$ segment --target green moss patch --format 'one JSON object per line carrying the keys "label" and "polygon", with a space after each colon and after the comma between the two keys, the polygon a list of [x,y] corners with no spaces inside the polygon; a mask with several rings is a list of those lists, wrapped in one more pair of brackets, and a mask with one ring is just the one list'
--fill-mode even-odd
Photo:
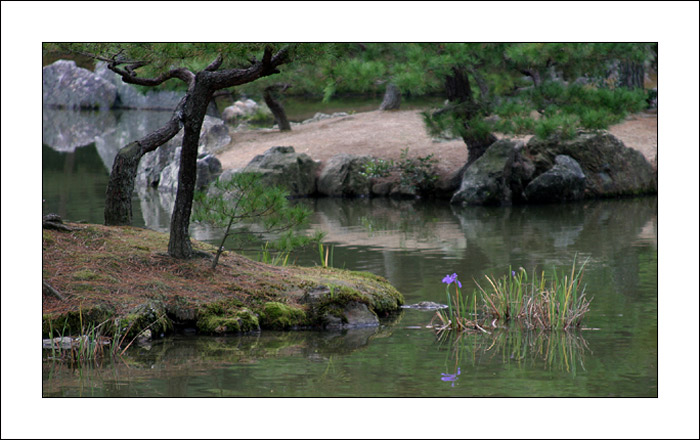
{"label": "green moss patch", "polygon": [[255,331],[260,329],[259,321],[257,316],[253,312],[246,308],[241,308],[230,301],[221,301],[202,306],[198,312],[197,327],[200,332],[206,334],[214,334],[235,333]]}
{"label": "green moss patch", "polygon": [[281,330],[308,325],[309,321],[305,312],[299,308],[291,307],[285,304],[278,302],[267,302],[264,305],[260,314],[260,324],[262,328]]}

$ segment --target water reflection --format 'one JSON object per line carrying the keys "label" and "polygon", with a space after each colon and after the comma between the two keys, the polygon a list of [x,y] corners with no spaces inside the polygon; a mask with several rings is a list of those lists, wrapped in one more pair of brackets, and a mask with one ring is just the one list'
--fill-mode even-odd
{"label": "water reflection", "polygon": [[441,346],[449,353],[445,365],[465,366],[472,369],[478,365],[496,361],[504,365],[513,365],[520,369],[541,368],[569,373],[574,377],[579,369],[585,371],[584,357],[592,352],[584,336],[584,331],[529,331],[516,329],[502,330],[489,334],[470,332],[444,334],[440,341]]}
{"label": "water reflection", "polygon": [[[208,390],[213,385],[209,379],[212,371],[223,369],[236,377],[235,386],[223,388],[238,389],[242,384],[259,383],[266,381],[261,376],[275,375],[284,376],[289,373],[277,366],[252,368],[257,365],[268,365],[271,360],[292,358],[310,365],[317,364],[324,370],[315,376],[314,381],[322,381],[342,375],[333,365],[333,358],[349,356],[368,347],[371,340],[387,338],[392,335],[392,324],[386,321],[384,326],[372,328],[348,329],[340,331],[316,332],[266,332],[254,335],[223,337],[173,337],[130,349],[125,356],[113,359],[100,365],[86,363],[77,368],[69,364],[45,360],[43,364],[44,396],[142,396],[147,395],[180,396],[193,395],[193,388],[203,383]],[[249,395],[257,395],[253,385]],[[44,351],[45,358],[50,355],[50,351]],[[278,378],[269,383],[279,382]],[[143,382],[150,383],[145,388]]]}
{"label": "water reflection", "polygon": [[[629,292],[639,281],[643,261],[638,258],[638,253],[644,249],[655,255],[656,248],[657,198],[591,201],[566,205],[454,208],[442,202],[371,199],[346,200],[338,199],[323,199],[303,201],[313,209],[312,227],[326,232],[326,241],[335,246],[334,257],[336,266],[357,270],[368,270],[386,277],[408,295],[415,292],[424,296],[407,298],[409,303],[425,300],[439,302],[444,300],[440,280],[445,273],[460,273],[467,292],[475,287],[472,278],[488,274],[499,276],[506,273],[509,266],[537,270],[570,267],[575,253],[582,259],[589,258],[592,272],[615,264],[615,284],[622,284],[620,291]],[[319,258],[311,252],[307,259],[299,258],[301,264],[313,264]]]}
{"label": "water reflection", "polygon": [[165,124],[171,116],[171,111],[138,111],[134,110],[114,111],[76,111],[64,109],[58,109],[42,108],[42,143],[57,151],[70,153],[79,148],[94,144],[107,172],[111,170],[112,164],[116,155],[121,148],[129,143],[142,137]]}
{"label": "water reflection", "polygon": [[457,371],[455,374],[441,373],[441,381],[447,382],[451,382],[451,387],[454,387],[455,383],[458,379],[458,377],[461,373],[461,367],[457,367]]}

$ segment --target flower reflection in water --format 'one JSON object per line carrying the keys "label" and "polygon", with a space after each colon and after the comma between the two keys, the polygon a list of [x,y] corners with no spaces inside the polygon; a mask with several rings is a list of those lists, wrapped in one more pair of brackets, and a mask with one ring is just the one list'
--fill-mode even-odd
{"label": "flower reflection in water", "polygon": [[459,366],[456,374],[453,374],[441,373],[441,380],[447,382],[452,382],[451,387],[454,387],[455,383],[458,379],[458,377],[461,373],[461,369]]}

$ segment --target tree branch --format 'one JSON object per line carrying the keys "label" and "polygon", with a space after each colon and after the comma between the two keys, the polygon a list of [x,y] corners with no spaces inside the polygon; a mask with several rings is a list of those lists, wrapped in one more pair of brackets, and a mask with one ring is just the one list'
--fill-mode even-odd
{"label": "tree branch", "polygon": [[176,78],[181,80],[190,86],[193,84],[195,76],[192,72],[185,68],[181,68],[173,69],[154,78],[138,78],[133,70],[144,65],[139,62],[134,63],[124,69],[119,68],[118,65],[125,63],[113,60],[108,64],[108,68],[114,72],[120,75],[125,83],[147,86],[156,86],[172,78]]}
{"label": "tree branch", "polygon": [[108,63],[117,62],[117,64],[129,64],[144,63],[143,65],[149,64],[142,60],[127,60],[123,59],[117,60],[117,58],[123,51],[123,49],[121,50],[111,57],[106,57],[102,56],[92,53],[72,49],[68,46],[59,46],[65,51],[77,54],[98,60],[107,62]]}
{"label": "tree branch", "polygon": [[216,71],[221,65],[223,61],[223,57],[220,53],[215,60],[207,66],[204,70],[207,71]]}
{"label": "tree branch", "polygon": [[255,57],[251,59],[251,66],[245,69],[228,69],[209,73],[210,85],[213,90],[217,90],[239,85],[251,82],[259,78],[278,73],[277,67],[281,65],[289,62],[288,49],[284,48],[278,51],[276,54],[272,55],[272,47],[266,46],[262,61],[258,61]]}
{"label": "tree branch", "polygon": [[175,109],[171,118],[164,126],[151,132],[141,139],[137,141],[142,150],[143,154],[154,150],[169,140],[177,134],[183,126],[182,113],[186,97],[183,97],[179,102]]}
{"label": "tree branch", "polygon": [[532,78],[535,87],[539,87],[541,84],[541,79],[540,75],[538,71],[533,69],[528,68],[526,69],[518,69],[519,72],[523,74]]}
{"label": "tree branch", "polygon": [[54,288],[49,284],[46,281],[42,280],[42,285],[43,289],[46,293],[50,294],[55,297],[62,301],[66,299],[59,291]]}

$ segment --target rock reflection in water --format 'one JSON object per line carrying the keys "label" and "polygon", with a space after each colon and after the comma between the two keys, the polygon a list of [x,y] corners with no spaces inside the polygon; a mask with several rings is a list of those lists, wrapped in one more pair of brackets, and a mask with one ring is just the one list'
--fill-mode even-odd
{"label": "rock reflection in water", "polygon": [[77,111],[64,109],[42,108],[42,142],[58,152],[72,152],[76,149],[94,143],[107,171],[111,170],[112,164],[119,150],[130,142],[141,138],[155,129],[165,124],[171,117],[171,111],[138,111],[134,110],[112,111]]}

